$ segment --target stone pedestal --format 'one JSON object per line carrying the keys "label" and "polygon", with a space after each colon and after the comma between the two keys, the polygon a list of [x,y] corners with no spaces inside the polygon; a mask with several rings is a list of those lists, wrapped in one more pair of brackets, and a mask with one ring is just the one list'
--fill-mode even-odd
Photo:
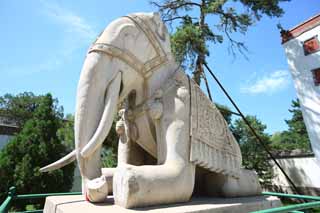
{"label": "stone pedestal", "polygon": [[111,212],[132,213],[145,211],[155,213],[155,212],[178,213],[193,213],[197,212],[206,213],[212,212],[217,213],[228,213],[232,212],[237,213],[246,213],[254,211],[272,208],[281,206],[281,202],[278,198],[270,196],[257,196],[253,197],[231,198],[221,198],[199,197],[192,198],[191,201],[184,203],[163,205],[132,209],[126,209],[114,204],[113,198],[109,198],[106,203],[94,204],[88,202],[80,195],[72,195],[70,196],[55,196],[47,197],[44,210],[44,213],[71,213],[75,212],[80,213],[84,212],[101,213]]}

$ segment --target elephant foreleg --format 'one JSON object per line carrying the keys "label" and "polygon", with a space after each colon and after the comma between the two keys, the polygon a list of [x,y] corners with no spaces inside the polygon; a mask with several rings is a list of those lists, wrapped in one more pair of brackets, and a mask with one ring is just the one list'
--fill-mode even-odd
{"label": "elephant foreleg", "polygon": [[[163,165],[147,165],[145,166],[121,165],[116,169],[113,182],[115,203],[126,208],[145,206],[158,204],[184,202],[189,200],[193,192],[195,177],[195,166],[189,161],[190,123],[189,113],[190,109],[189,92],[187,86],[182,85],[178,87],[173,87],[166,91],[166,95],[162,95],[163,112],[161,118],[157,118],[159,123],[156,133],[160,135],[157,139],[157,143],[162,143],[166,145],[159,144],[157,154],[163,157],[164,161]],[[179,79],[182,81],[187,79]]]}
{"label": "elephant foreleg", "polygon": [[[102,168],[101,170],[102,176],[88,181],[87,182],[87,189],[86,196],[89,201],[94,202],[103,202],[106,198],[108,194],[112,194],[113,192],[113,178],[115,170],[115,168]],[[127,161],[129,154],[130,147],[126,140],[125,136],[120,136],[119,140],[118,151],[118,164],[121,164],[128,163]]]}
{"label": "elephant foreleg", "polygon": [[[107,195],[113,193],[113,179],[116,168],[102,168],[101,170],[102,176],[98,178],[92,180],[88,182],[87,198],[92,202],[99,202],[104,201]],[[119,139],[118,148],[118,160],[117,158],[118,165],[124,164],[128,164],[139,165],[143,164],[143,156],[141,148],[135,143],[131,141],[127,141],[125,135],[121,135]]]}
{"label": "elephant foreleg", "polygon": [[126,208],[136,207],[177,202],[185,202],[189,200],[193,191],[194,179],[194,166],[190,164],[188,165],[181,165],[177,162],[173,162],[162,165],[150,166],[142,166],[124,165],[117,169],[114,176],[114,196],[116,204]]}
{"label": "elephant foreleg", "polygon": [[188,150],[187,135],[185,131],[184,123],[180,121],[176,121],[169,126],[166,140],[167,146],[167,155],[165,163],[163,165],[145,166],[122,165],[117,168],[115,173],[113,182],[115,203],[123,207],[128,208],[167,203],[182,202],[188,201],[191,197],[194,185],[195,175],[195,166],[188,162]]}

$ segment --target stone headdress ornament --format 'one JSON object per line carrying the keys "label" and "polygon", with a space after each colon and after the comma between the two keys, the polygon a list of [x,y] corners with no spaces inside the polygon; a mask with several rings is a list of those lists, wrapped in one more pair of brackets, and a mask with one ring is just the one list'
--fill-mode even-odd
{"label": "stone headdress ornament", "polygon": [[89,50],[88,53],[93,52],[102,52],[111,56],[117,58],[121,60],[127,64],[141,75],[145,79],[149,78],[152,74],[154,70],[161,65],[168,61],[168,57],[162,46],[155,33],[149,25],[141,18],[136,15],[129,15],[123,17],[130,19],[145,35],[149,41],[155,51],[156,56],[145,62],[143,62],[134,55],[134,54],[127,50],[122,49],[111,44],[103,43],[94,43]]}

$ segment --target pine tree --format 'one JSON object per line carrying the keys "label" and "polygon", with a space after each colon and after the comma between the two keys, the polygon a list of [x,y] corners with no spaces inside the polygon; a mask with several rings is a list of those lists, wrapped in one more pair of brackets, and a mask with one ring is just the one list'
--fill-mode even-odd
{"label": "pine tree", "polygon": [[[56,192],[65,192],[71,189],[73,181],[73,177],[74,165],[72,164],[61,169],[48,173],[42,173],[39,171],[40,167],[47,165],[67,154],[65,146],[58,140],[57,131],[60,128],[63,115],[58,109],[55,101],[50,94],[48,94],[39,98],[37,105],[31,118],[26,121],[21,130],[0,152],[0,191],[1,201],[6,195],[6,191],[12,186],[16,186],[18,194]],[[18,202],[17,209],[24,209],[25,202]]]}
{"label": "pine tree", "polygon": [[311,151],[310,141],[309,140],[307,130],[303,120],[302,112],[300,106],[299,100],[297,98],[296,100],[292,100],[291,109],[289,109],[289,112],[293,114],[292,115],[291,119],[285,120],[285,121],[288,126],[288,130],[284,131],[280,133],[275,137],[273,137],[272,144],[272,148],[276,151],[288,151],[296,149],[299,149],[306,152],[307,151]]}
{"label": "pine tree", "polygon": [[[261,144],[258,141],[249,128],[242,119],[237,119],[233,124],[231,129],[240,146],[241,151],[243,160],[243,165],[246,169],[255,170],[259,176],[261,184],[266,185],[270,184],[272,176],[272,169],[271,165],[269,161],[268,155]],[[259,120],[254,116],[246,116],[246,118],[251,125],[267,147],[270,145],[270,136],[265,132],[266,126]]]}
{"label": "pine tree", "polygon": [[[205,78],[203,66],[209,53],[208,47],[210,43],[221,43],[226,39],[230,43],[229,50],[234,56],[237,49],[244,55],[246,48],[244,42],[235,40],[231,34],[238,32],[245,34],[250,26],[261,19],[264,14],[270,17],[280,17],[284,12],[279,5],[280,2],[289,1],[289,0],[229,0],[150,0],[151,4],[158,8],[164,22],[167,22],[171,27],[173,22],[177,26],[171,37],[171,43],[173,52],[178,62],[183,62],[184,66],[193,71],[193,77],[196,83],[200,85],[201,78]],[[208,16],[213,16],[214,18],[208,21]]]}

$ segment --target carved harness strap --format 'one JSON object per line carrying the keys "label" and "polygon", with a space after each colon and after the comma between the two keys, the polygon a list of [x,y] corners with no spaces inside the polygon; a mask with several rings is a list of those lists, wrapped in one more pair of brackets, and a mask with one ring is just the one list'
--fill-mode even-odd
{"label": "carved harness strap", "polygon": [[[137,58],[134,54],[129,51],[115,46],[111,44],[103,43],[94,43],[89,49],[88,53],[95,52],[101,52],[111,56],[119,59],[128,65],[133,69],[144,79],[143,86],[143,90],[144,102],[146,102],[148,98],[148,90],[149,86],[147,80],[159,66],[165,63],[169,60],[167,55],[162,46],[162,45],[155,34],[148,25],[145,21],[136,15],[129,15],[124,17],[129,19],[142,31],[149,41],[155,51],[156,56],[147,61],[143,62]],[[143,110],[144,114],[147,110]]]}
{"label": "carved harness strap", "polygon": [[163,49],[161,44],[154,33],[145,21],[135,15],[128,16],[123,16],[130,19],[145,35],[156,52],[156,56],[145,62],[140,61],[137,57],[128,50],[124,50],[115,46],[111,44],[103,43],[94,43],[89,49],[88,53],[93,52],[102,52],[119,59],[123,61],[136,71],[140,75],[145,79],[149,78],[152,74],[155,69],[161,65],[168,61],[167,55]]}

